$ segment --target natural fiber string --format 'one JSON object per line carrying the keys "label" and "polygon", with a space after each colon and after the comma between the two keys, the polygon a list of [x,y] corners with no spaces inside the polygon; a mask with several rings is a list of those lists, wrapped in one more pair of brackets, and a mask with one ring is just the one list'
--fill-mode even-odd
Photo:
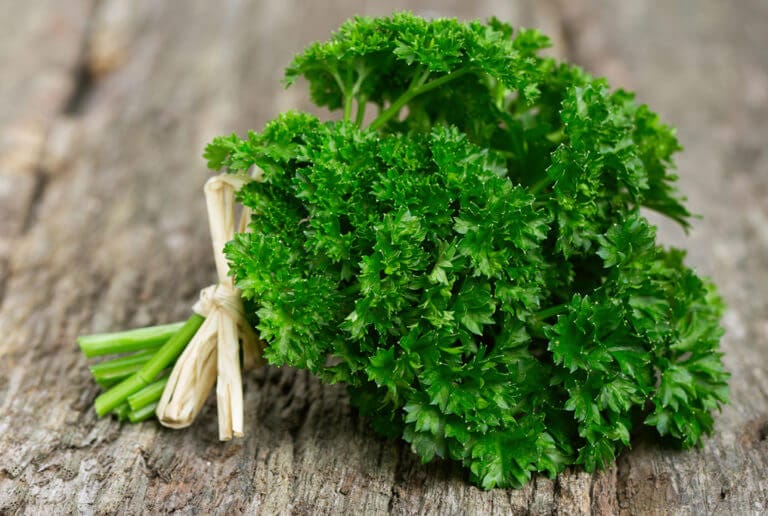
{"label": "natural fiber string", "polygon": [[235,192],[249,179],[237,176],[223,174],[209,179],[205,186],[205,196],[218,279],[218,284],[203,289],[193,309],[206,319],[175,364],[155,413],[162,425],[173,428],[184,428],[192,423],[204,404],[216,379],[219,438],[225,440],[244,435],[242,380],[240,358],[240,344],[243,350],[244,367],[249,368],[261,363],[261,343],[245,318],[240,290],[235,287],[223,249],[226,243],[234,237],[235,231],[244,232],[250,219],[250,210],[243,208],[238,226],[235,229]]}

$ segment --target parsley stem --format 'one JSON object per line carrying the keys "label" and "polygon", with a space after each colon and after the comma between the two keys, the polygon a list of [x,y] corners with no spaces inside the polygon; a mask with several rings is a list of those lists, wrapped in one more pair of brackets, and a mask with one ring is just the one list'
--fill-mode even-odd
{"label": "parsley stem", "polygon": [[128,420],[132,423],[139,423],[151,418],[154,415],[159,402],[155,401],[139,409],[132,411],[128,412],[127,416]]}
{"label": "parsley stem", "polygon": [[539,193],[545,188],[549,185],[554,182],[554,179],[547,175],[537,182],[532,185],[529,189],[529,193],[534,194],[534,195]]}
{"label": "parsley stem", "polygon": [[95,379],[96,382],[99,387],[104,391],[108,390],[110,388],[120,381],[120,380],[115,381],[113,380],[103,380]]}
{"label": "parsley stem", "polygon": [[181,322],[172,324],[162,325],[119,332],[80,336],[77,340],[79,346],[86,357],[92,357],[110,354],[116,354],[148,349],[158,348],[180,329],[185,323]]}
{"label": "parsley stem", "polygon": [[350,121],[351,117],[353,94],[349,89],[346,84],[339,74],[337,69],[334,69],[331,73],[335,80],[344,99],[344,121]]}
{"label": "parsley stem", "polygon": [[423,65],[418,65],[416,70],[409,85],[408,90],[412,90],[422,86],[427,80],[431,72],[427,71],[425,73]]}
{"label": "parsley stem", "polygon": [[170,374],[166,374],[158,380],[150,384],[139,391],[131,395],[126,399],[132,411],[136,411],[150,404],[159,400],[168,381]]}
{"label": "parsley stem", "polygon": [[130,408],[127,402],[123,402],[111,412],[117,416],[119,421],[123,421],[128,418],[128,415],[130,411]]}
{"label": "parsley stem", "polygon": [[445,75],[424,84],[419,84],[420,80],[410,87],[386,109],[370,124],[369,128],[373,130],[377,130],[400,111],[410,100],[417,96],[432,90],[449,82],[471,71],[469,68],[463,68],[459,70]]}
{"label": "parsley stem", "polygon": [[123,379],[139,370],[154,354],[152,350],[146,350],[131,355],[93,365],[89,368],[95,380],[99,383],[113,383]]}
{"label": "parsley stem", "polygon": [[120,368],[127,365],[142,364],[149,360],[154,353],[153,349],[147,349],[128,355],[94,364],[89,368],[92,373],[96,374]]}
{"label": "parsley stem", "polygon": [[358,99],[358,106],[355,123],[361,128],[364,120],[367,103],[366,99],[361,95]]}
{"label": "parsley stem", "polygon": [[344,111],[344,121],[350,121],[353,107],[353,102],[354,98],[352,95],[345,92],[344,95],[345,100]]}
{"label": "parsley stem", "polygon": [[562,304],[553,306],[540,311],[536,315],[537,320],[543,320],[551,317],[560,314],[566,310],[569,304],[567,302]]}
{"label": "parsley stem", "polygon": [[96,398],[94,405],[98,416],[104,416],[122,403],[131,395],[142,389],[155,379],[159,373],[173,362],[180,355],[199,328],[205,318],[197,314],[193,314],[183,325],[155,354],[140,370]]}

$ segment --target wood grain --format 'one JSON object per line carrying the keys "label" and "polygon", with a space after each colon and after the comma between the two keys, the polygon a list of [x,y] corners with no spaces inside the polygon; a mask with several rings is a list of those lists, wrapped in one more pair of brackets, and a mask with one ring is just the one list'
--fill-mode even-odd
{"label": "wood grain", "polygon": [[[0,513],[260,512],[265,513],[494,513],[641,514],[760,513],[768,510],[768,295],[768,157],[764,144],[768,118],[768,5],[758,0],[729,4],[715,1],[626,2],[603,0],[392,2],[265,0],[259,2],[43,1],[0,4],[0,67],[10,79],[0,83]],[[303,371],[265,367],[245,378],[246,438],[227,443],[217,441],[216,408],[210,403],[192,428],[176,433],[154,423],[121,426],[110,419],[97,420],[90,406],[97,393],[73,339],[80,333],[121,329],[185,318],[198,290],[215,279],[201,191],[206,175],[200,152],[213,134],[257,128],[283,109],[309,107],[302,88],[281,89],[281,69],[307,42],[324,37],[350,14],[384,14],[395,8],[410,8],[419,14],[482,17],[495,14],[516,24],[540,27],[553,36],[556,53],[633,90],[678,129],[687,151],[678,158],[681,183],[693,209],[704,216],[688,238],[660,220],[662,239],[690,251],[690,262],[717,281],[729,305],[724,343],[734,402],[717,417],[716,434],[699,450],[677,454],[641,436],[615,466],[592,476],[573,468],[553,480],[538,476],[523,489],[483,492],[469,485],[461,469],[450,463],[420,464],[405,445],[377,438],[349,408],[343,388],[323,385]]]}

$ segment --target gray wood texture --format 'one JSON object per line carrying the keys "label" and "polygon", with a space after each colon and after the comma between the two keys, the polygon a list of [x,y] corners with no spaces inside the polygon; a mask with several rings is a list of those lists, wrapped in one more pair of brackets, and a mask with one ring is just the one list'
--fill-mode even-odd
{"label": "gray wood texture", "polygon": [[[768,4],[763,0],[716,1],[522,0],[380,2],[272,0],[246,2],[81,0],[0,1],[0,402],[0,513],[323,513],[744,514],[768,512],[768,151]],[[324,37],[352,14],[385,14],[402,7],[429,16],[485,17],[493,14],[519,25],[540,27],[554,38],[554,52],[633,90],[678,129],[686,150],[678,159],[681,184],[694,211],[704,215],[689,236],[660,220],[662,240],[690,251],[689,261],[701,272],[714,277],[730,307],[724,319],[726,363],[732,374],[732,402],[717,418],[716,433],[700,450],[673,452],[641,437],[612,467],[593,476],[572,468],[554,480],[538,477],[523,489],[485,492],[471,486],[458,466],[442,463],[422,466],[403,444],[377,438],[349,408],[343,388],[323,385],[303,371],[267,367],[246,375],[246,439],[218,443],[215,406],[209,403],[192,429],[171,432],[153,422],[123,426],[109,419],[97,420],[90,406],[98,391],[74,342],[76,335],[184,319],[199,289],[214,280],[201,188],[207,176],[201,154],[204,143],[216,134],[258,127],[284,109],[308,107],[302,86],[285,91],[279,83],[282,68],[307,42]]]}

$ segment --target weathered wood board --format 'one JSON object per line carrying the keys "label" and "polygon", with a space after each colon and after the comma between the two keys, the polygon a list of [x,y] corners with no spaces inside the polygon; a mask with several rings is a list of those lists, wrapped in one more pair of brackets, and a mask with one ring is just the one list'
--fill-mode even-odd
{"label": "weathered wood board", "polygon": [[[214,2],[194,1],[38,0],[29,2],[0,2],[0,399],[0,513],[220,512],[477,513],[765,513],[768,507],[768,187],[768,3],[758,0],[723,2],[712,0],[625,2],[619,0],[324,2],[277,0]],[[377,439],[348,407],[343,388],[323,385],[304,372],[266,367],[246,377],[247,438],[228,443],[218,443],[215,407],[209,404],[191,430],[169,431],[152,422],[133,426],[96,418],[90,406],[98,391],[73,340],[80,333],[120,329],[185,318],[199,288],[213,281],[214,273],[201,190],[207,175],[200,155],[205,142],[215,134],[258,128],[283,109],[308,106],[303,89],[283,90],[279,82],[283,66],[308,42],[324,37],[351,14],[385,14],[398,7],[433,16],[484,17],[494,14],[515,24],[541,27],[555,42],[554,52],[633,90],[678,129],[686,150],[678,159],[681,183],[693,210],[704,215],[688,238],[669,224],[660,225],[663,240],[689,250],[690,262],[717,282],[730,307],[724,319],[726,363],[732,374],[732,403],[717,418],[716,434],[699,450],[679,454],[642,439],[610,469],[594,475],[571,469],[553,481],[539,476],[524,489],[483,492],[469,485],[461,469],[449,464],[420,465],[404,444]]]}

